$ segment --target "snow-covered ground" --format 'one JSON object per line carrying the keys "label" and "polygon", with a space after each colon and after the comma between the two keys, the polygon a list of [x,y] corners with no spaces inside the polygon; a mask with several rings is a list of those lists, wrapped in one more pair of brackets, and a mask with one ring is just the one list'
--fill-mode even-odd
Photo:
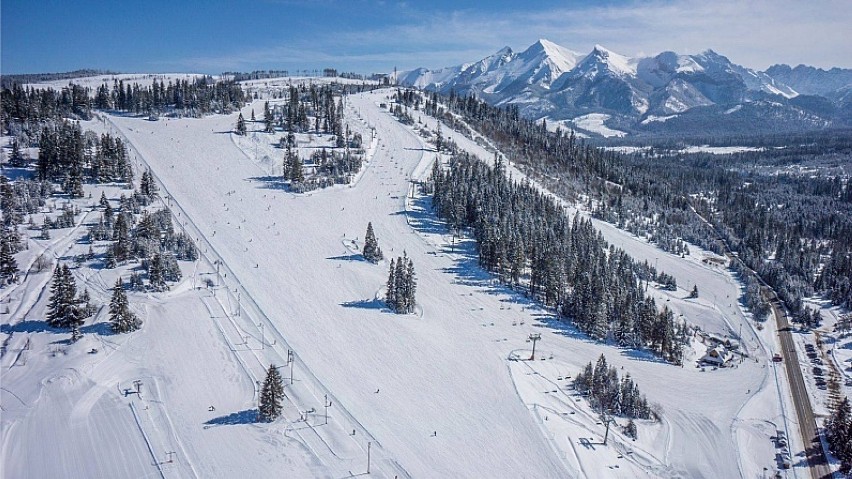
{"label": "snow-covered ground", "polygon": [[[681,153],[689,154],[700,153],[705,153],[717,155],[722,155],[746,152],[761,151],[765,149],[761,147],[737,146],[727,146],[723,147],[704,145],[694,145],[675,150],[666,150],[665,155],[675,155]],[[602,149],[609,151],[613,151],[628,154],[636,153],[645,151],[649,151],[652,147],[644,146],[603,146]]]}
{"label": "snow-covered ground", "polygon": [[639,123],[643,124],[647,124],[653,122],[665,122],[671,119],[679,117],[679,115],[676,114],[672,115],[659,116],[655,115],[649,115]]}
{"label": "snow-covered ground", "polygon": [[[2,458],[3,477],[119,477],[348,476],[365,472],[367,450],[372,453],[372,475],[386,477],[757,477],[778,467],[771,435],[786,430],[794,457],[801,451],[783,371],[767,359],[777,347],[772,324],[758,332],[737,304],[741,285],[697,248],[686,258],[669,254],[606,223],[595,222],[610,242],[676,276],[678,291],[649,290],[659,301],[710,333],[742,337],[750,358],[732,368],[703,371],[692,362],[681,368],[660,362],[643,353],[593,342],[479,269],[471,239],[454,243],[410,181],[424,178],[437,155],[426,142],[379,107],[391,90],[350,96],[346,116],[352,131],[378,132],[363,173],[355,184],[295,196],[268,179],[276,167],[231,134],[237,115],[150,121],[122,116],[108,117],[99,126],[127,137],[136,166],[150,165],[180,225],[197,240],[204,257],[187,271],[184,281],[167,293],[130,296],[145,323],[141,332],[113,337],[94,325],[81,343],[62,345],[65,336],[37,327],[44,312],[46,273],[27,278],[29,286],[3,290],[4,322]],[[607,446],[601,444],[605,428],[565,380],[602,354],[616,367],[630,374],[663,418],[657,423],[639,422],[639,441],[632,442],[613,426]],[[256,405],[256,384],[269,364],[286,365],[289,349],[296,353],[284,418],[272,424],[254,424],[251,411]],[[418,279],[418,314],[399,316],[386,311],[378,298],[387,278],[388,260],[404,252],[413,259]],[[369,220],[388,259],[376,266],[362,260],[358,252]],[[114,280],[109,271],[79,268],[78,279],[106,289]],[[481,145],[445,128],[443,134],[484,159],[493,157]],[[73,230],[51,242],[56,258],[79,246]],[[536,361],[524,361],[529,333],[541,332]],[[263,110],[263,99],[243,108],[243,117]],[[124,393],[138,379],[144,382],[142,395]],[[686,292],[698,283],[700,298],[688,300]],[[331,401],[327,426],[322,415],[326,399]],[[435,129],[435,119],[422,117],[426,127]],[[802,460],[794,458],[794,467],[802,475]],[[60,454],[43,454],[45,443]],[[196,290],[208,279],[216,286]]]}
{"label": "snow-covered ground", "polygon": [[559,129],[567,134],[573,130],[575,137],[580,138],[587,138],[590,136],[576,130],[572,120],[556,120],[546,117],[537,121],[540,124],[542,120],[545,120],[548,131],[554,132]]}
{"label": "snow-covered ground", "polygon": [[706,145],[701,145],[699,146],[689,146],[679,151],[686,153],[699,153],[722,154],[730,154],[743,152],[760,151],[764,149],[760,147],[737,146],[717,147]]}
{"label": "snow-covered ground", "polygon": [[583,130],[598,134],[606,138],[613,137],[623,137],[628,133],[618,130],[612,129],[605,125],[605,121],[609,119],[611,115],[599,113],[591,113],[577,117],[572,120],[575,126]]}

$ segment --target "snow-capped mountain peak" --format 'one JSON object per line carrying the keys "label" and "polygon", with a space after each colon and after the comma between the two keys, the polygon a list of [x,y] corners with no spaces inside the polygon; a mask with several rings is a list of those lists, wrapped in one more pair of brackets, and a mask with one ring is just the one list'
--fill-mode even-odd
{"label": "snow-capped mountain peak", "polygon": [[629,76],[636,75],[637,69],[637,61],[628,57],[616,53],[600,45],[595,45],[593,49],[577,67],[580,73],[584,75],[601,72],[601,70],[605,70],[621,76]]}
{"label": "snow-capped mountain peak", "polygon": [[[738,65],[710,48],[690,56],[667,51],[652,57],[633,58],[619,54],[599,44],[585,56],[545,39],[540,39],[518,54],[507,47],[477,62],[435,70],[419,69],[401,74],[399,83],[445,92],[453,91],[462,95],[472,94],[497,105],[517,104],[522,114],[533,118],[568,119],[590,114],[617,115],[622,122],[641,122],[646,116],[665,117],[682,116],[692,112],[696,115],[715,115],[715,106],[726,112],[736,105],[747,105],[764,100],[785,105],[793,111],[802,104],[815,108],[807,99],[788,103],[801,93],[823,95],[835,103],[847,100],[852,89],[852,70],[833,69],[829,71],[800,67],[777,66],[762,72]],[[747,110],[758,118],[760,105]],[[666,123],[667,127],[678,124],[679,120]],[[825,114],[824,108],[817,113]]]}
{"label": "snow-capped mountain peak", "polygon": [[514,64],[509,67],[515,76],[520,78],[527,77],[530,84],[536,83],[547,87],[562,74],[574,68],[582,57],[579,53],[567,49],[545,39],[540,39],[516,57]]}

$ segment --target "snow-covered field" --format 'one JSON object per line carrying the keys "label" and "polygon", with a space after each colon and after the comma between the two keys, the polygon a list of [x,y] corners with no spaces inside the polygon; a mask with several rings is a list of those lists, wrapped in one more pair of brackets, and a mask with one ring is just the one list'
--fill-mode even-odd
{"label": "snow-covered field", "polygon": [[[276,164],[253,152],[255,145],[231,138],[236,115],[156,121],[116,116],[86,126],[118,132],[129,140],[136,167],[150,165],[179,224],[196,239],[204,257],[187,270],[184,281],[167,293],[130,295],[145,323],[141,332],[115,337],[94,325],[81,343],[62,345],[64,336],[37,327],[44,313],[46,273],[27,278],[29,286],[3,290],[4,325],[2,451],[3,477],[232,477],[236,476],[349,477],[364,473],[371,453],[371,475],[381,477],[754,477],[778,467],[772,435],[786,430],[798,475],[805,472],[784,372],[767,359],[778,348],[772,324],[758,332],[737,304],[741,286],[725,269],[700,261],[711,256],[695,247],[686,259],[665,252],[606,223],[595,223],[611,243],[675,276],[680,288],[674,292],[651,289],[658,301],[710,333],[741,337],[750,357],[732,368],[703,371],[690,362],[682,368],[660,362],[643,353],[593,342],[524,297],[500,285],[478,267],[472,239],[454,244],[411,181],[424,178],[437,155],[426,142],[379,107],[390,90],[349,96],[346,104],[349,127],[369,138],[372,127],[379,135],[355,184],[295,196],[269,180]],[[630,373],[662,417],[660,423],[639,423],[639,440],[634,443],[613,426],[607,446],[601,445],[605,428],[570,386],[570,378],[603,353],[611,365]],[[379,302],[390,258],[404,253],[413,259],[418,279],[418,314],[393,315]],[[268,364],[288,365],[288,349],[295,353],[284,418],[272,424],[253,423],[257,384]],[[372,222],[387,260],[375,266],[358,255],[368,220]],[[108,271],[77,269],[78,280],[107,288],[113,280]],[[57,258],[78,247],[73,229],[48,245]],[[443,134],[484,159],[493,157],[478,144],[446,128]],[[525,361],[530,333],[541,332],[536,361]],[[263,110],[261,99],[243,108],[243,117]],[[142,395],[125,393],[138,378],[144,383]],[[699,299],[686,298],[694,283],[701,289]],[[436,128],[435,120],[424,117],[425,127]],[[332,402],[325,425],[324,401]],[[198,289],[208,279],[216,286]]]}
{"label": "snow-covered field", "polygon": [[[729,146],[721,147],[705,145],[694,145],[675,150],[667,150],[665,154],[674,155],[681,153],[690,154],[701,153],[705,153],[717,155],[723,155],[746,152],[761,151],[765,149],[761,147],[737,146]],[[603,146],[602,149],[609,151],[614,151],[620,153],[631,154],[650,150],[651,148],[647,146]]]}
{"label": "snow-covered field", "polygon": [[699,153],[722,154],[730,154],[743,152],[760,151],[764,149],[760,147],[737,146],[717,147],[706,145],[702,145],[698,146],[690,146],[680,150],[685,153]]}
{"label": "snow-covered field", "polygon": [[618,130],[612,129],[605,125],[605,121],[609,119],[611,115],[600,113],[591,113],[577,117],[572,120],[575,126],[583,130],[598,134],[606,138],[613,137],[623,137],[628,133]]}
{"label": "snow-covered field", "polygon": [[673,115],[658,116],[656,115],[649,115],[639,123],[643,124],[647,124],[653,122],[665,122],[671,119],[679,117],[679,115],[675,114]]}

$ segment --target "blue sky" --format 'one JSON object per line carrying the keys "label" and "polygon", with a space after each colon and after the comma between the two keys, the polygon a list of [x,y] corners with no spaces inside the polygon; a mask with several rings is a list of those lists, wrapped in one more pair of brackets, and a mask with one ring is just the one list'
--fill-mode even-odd
{"label": "blue sky", "polygon": [[81,68],[107,69],[124,72],[194,72],[217,73],[230,70],[335,68],[363,73],[452,65],[481,58],[507,45],[519,51],[542,37],[584,54],[597,43],[627,56],[655,54],[667,50],[693,54],[711,48],[746,66],[763,69],[774,63],[807,64],[822,67],[852,67],[852,42],[848,33],[852,20],[852,0],[796,0],[551,1],[495,0],[474,2],[439,0],[426,1],[324,0],[146,0],[1,0],[0,5],[0,71],[7,73],[66,71]]}

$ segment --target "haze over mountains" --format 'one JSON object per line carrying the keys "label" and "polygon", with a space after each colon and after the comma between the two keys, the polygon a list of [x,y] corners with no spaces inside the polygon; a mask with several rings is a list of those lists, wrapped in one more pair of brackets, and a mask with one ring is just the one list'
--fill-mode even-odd
{"label": "haze over mountains", "polygon": [[777,131],[793,131],[852,126],[852,70],[836,68],[825,70],[807,66],[774,65],[765,71],[758,71],[733,63],[726,57],[709,49],[697,55],[682,55],[667,51],[651,57],[629,58],[597,44],[589,54],[582,54],[542,38],[519,54],[506,47],[476,62],[432,70],[421,68],[399,73],[399,84],[445,93],[472,94],[493,104],[517,106],[521,114],[530,118],[563,121],[593,115],[604,118],[608,126],[632,134],[665,133],[703,133],[716,134]]}

